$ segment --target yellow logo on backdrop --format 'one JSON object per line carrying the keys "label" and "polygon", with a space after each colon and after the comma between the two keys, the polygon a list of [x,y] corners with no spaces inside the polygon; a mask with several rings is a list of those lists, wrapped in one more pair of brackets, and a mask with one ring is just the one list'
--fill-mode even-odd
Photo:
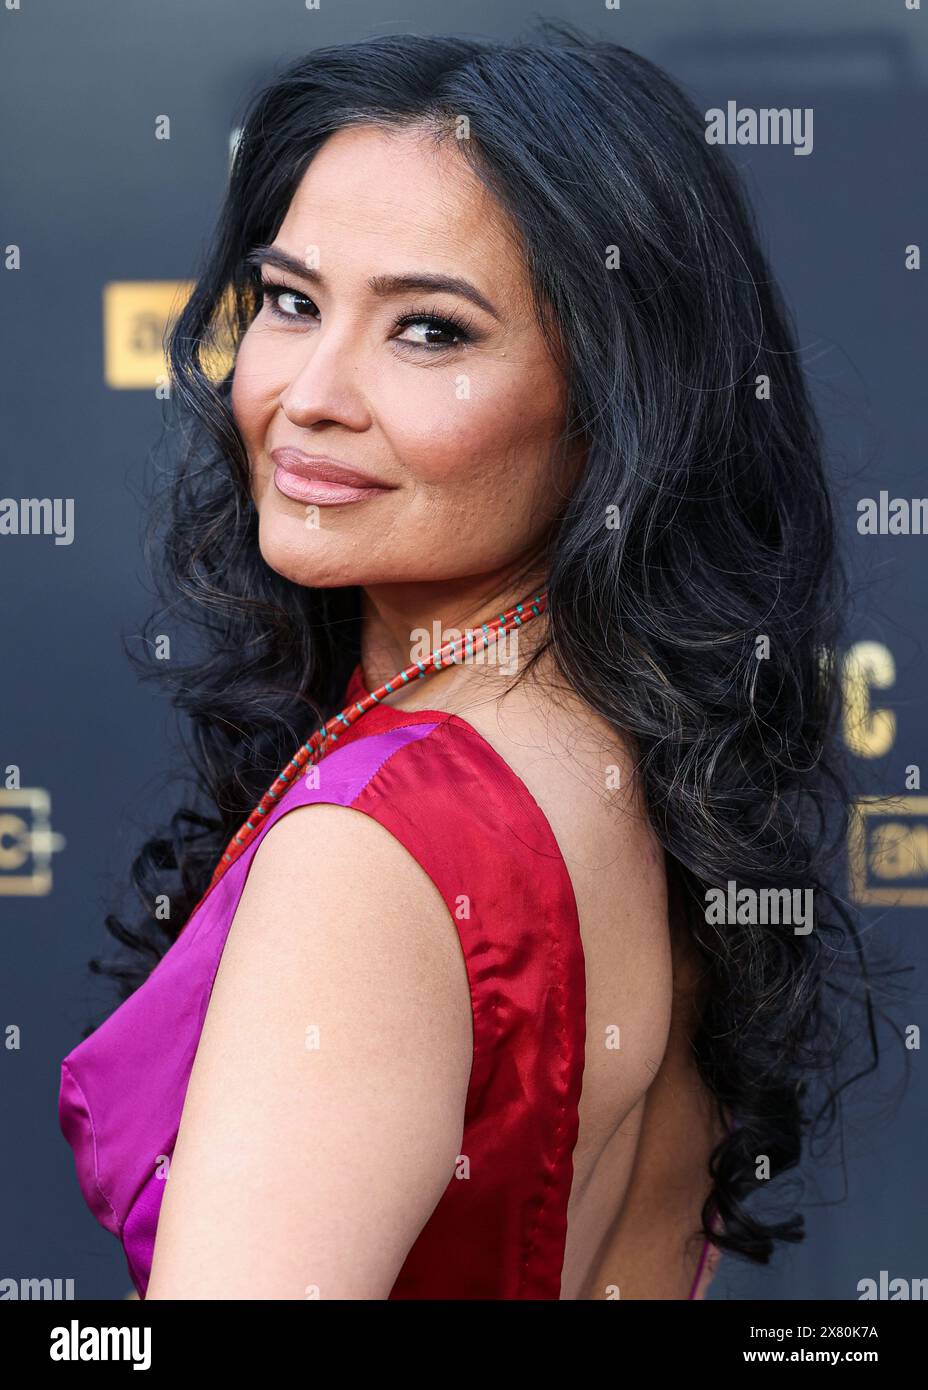
{"label": "yellow logo on backdrop", "polygon": [[[164,350],[164,342],[168,329],[182,310],[194,287],[194,281],[126,281],[106,283],[103,288],[104,379],[107,386],[114,389],[153,389],[168,380],[168,366]],[[218,350],[204,353],[204,366],[212,379],[219,380],[230,370],[233,359],[230,350]]]}
{"label": "yellow logo on backdrop", "polygon": [[16,790],[0,789],[0,894],[33,896],[49,894],[52,886],[51,855],[65,846],[65,838],[51,829],[50,810],[51,806],[49,792],[38,788],[24,788]]}
{"label": "yellow logo on backdrop", "polygon": [[860,798],[852,809],[849,844],[850,889],[852,898],[860,904],[894,906],[928,906],[928,795],[889,797],[868,796]]}
{"label": "yellow logo on backdrop", "polygon": [[895,683],[896,673],[892,654],[884,644],[871,641],[862,641],[854,644],[845,655],[842,668],[843,686],[843,731],[845,744],[857,757],[870,759],[883,756],[891,750],[896,736],[896,717],[893,711],[873,704],[873,690],[887,690]]}
{"label": "yellow logo on backdrop", "polygon": [[[876,796],[861,796],[851,808],[848,847],[851,898],[859,904],[907,907],[928,906],[928,795]],[[863,641],[854,644],[845,655],[843,666],[843,732],[846,745],[857,758],[874,759],[886,756],[895,746],[898,731],[896,713],[875,701],[874,691],[888,691],[896,682],[896,667],[891,651],[881,642]]]}

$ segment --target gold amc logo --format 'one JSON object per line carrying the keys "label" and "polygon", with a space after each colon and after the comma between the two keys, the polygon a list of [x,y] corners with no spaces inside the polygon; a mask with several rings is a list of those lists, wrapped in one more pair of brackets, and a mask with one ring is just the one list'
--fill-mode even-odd
{"label": "gold amc logo", "polygon": [[860,798],[852,809],[849,843],[850,888],[853,899],[860,904],[894,906],[928,906],[928,796],[913,795],[890,798],[873,796]]}
{"label": "gold amc logo", "polygon": [[[858,904],[909,907],[928,906],[928,796],[902,794],[895,796],[861,796],[851,808],[848,846],[850,895]],[[845,655],[842,672],[844,739],[849,749],[860,759],[875,759],[887,756],[894,748],[898,732],[896,713],[874,701],[874,692],[893,688],[897,672],[891,652],[883,643],[868,641],[855,643]],[[904,769],[905,785],[914,790],[921,787],[919,767],[911,764]]]}
{"label": "gold amc logo", "polygon": [[65,846],[65,838],[51,829],[49,794],[43,788],[22,788],[14,790],[0,788],[0,894],[30,896],[48,895],[52,888],[51,855]]}
{"label": "gold amc logo", "polygon": [[[169,376],[164,344],[167,330],[182,310],[194,287],[193,281],[108,282],[103,288],[104,379],[107,386],[114,389],[153,389],[167,387]],[[204,352],[204,366],[212,379],[220,380],[230,369],[233,361],[231,351],[218,349],[212,353]]]}

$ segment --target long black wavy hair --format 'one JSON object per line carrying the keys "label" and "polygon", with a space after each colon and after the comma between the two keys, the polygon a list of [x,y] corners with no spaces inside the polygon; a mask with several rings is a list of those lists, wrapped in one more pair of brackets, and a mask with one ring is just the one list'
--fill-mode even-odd
{"label": "long black wavy hair", "polygon": [[[359,590],[302,588],[271,570],[259,553],[247,458],[230,409],[231,376],[210,368],[210,352],[236,345],[261,303],[247,251],[273,240],[304,171],[328,135],[352,122],[423,128],[437,139],[454,138],[465,115],[471,131],[457,146],[520,232],[540,324],[569,386],[565,438],[585,440],[587,465],[546,542],[549,605],[546,643],[568,683],[635,746],[651,819],[668,856],[673,891],[703,961],[705,992],[692,1049],[721,1114],[738,1122],[713,1152],[702,1228],[722,1247],[766,1263],[777,1241],[800,1241],[804,1222],[795,1210],[774,1221],[748,1209],[759,1156],[768,1155],[773,1177],[797,1167],[807,1135],[838,1118],[843,1041],[863,1038],[871,1071],[878,1057],[871,978],[853,917],[829,881],[844,836],[848,797],[837,741],[837,655],[845,587],[817,423],[804,382],[795,336],[728,157],[706,141],[704,119],[660,69],[619,45],[591,40],[566,23],[545,22],[532,40],[504,46],[448,37],[392,36],[318,50],[291,64],[250,101],[217,228],[167,346],[184,453],[154,514],[150,544],[172,630],[185,620],[199,641],[195,662],[136,661],[146,674],[170,685],[174,706],[189,716],[194,797],[135,857],[132,879],[145,911],[134,927],[109,914],[106,928],[131,951],[129,961],[90,964],[117,982],[123,999],[144,980],[186,923],[228,841],[307,733],[334,713],[361,648]],[[816,927],[808,936],[765,925],[707,923],[705,891],[730,880],[755,889],[813,889]],[[824,1085],[822,1106],[811,1105],[815,1080]],[[852,1003],[861,1022],[849,1035]]]}

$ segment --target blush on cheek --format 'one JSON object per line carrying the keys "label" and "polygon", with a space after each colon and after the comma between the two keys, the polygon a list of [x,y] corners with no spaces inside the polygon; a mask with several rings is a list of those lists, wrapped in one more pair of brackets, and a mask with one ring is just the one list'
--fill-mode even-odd
{"label": "blush on cheek", "polygon": [[451,403],[443,402],[440,408],[426,413],[417,412],[414,419],[405,421],[403,429],[392,432],[391,446],[412,477],[424,485],[455,485],[497,471],[501,462],[510,455],[517,435],[523,437],[522,429],[513,429],[514,421],[503,416],[489,402],[453,399]]}

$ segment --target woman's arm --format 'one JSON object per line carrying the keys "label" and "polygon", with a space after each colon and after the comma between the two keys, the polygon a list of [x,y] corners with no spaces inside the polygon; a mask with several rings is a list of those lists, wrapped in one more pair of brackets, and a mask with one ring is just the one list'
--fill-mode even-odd
{"label": "woman's arm", "polygon": [[464,1109],[472,1059],[471,998],[457,927],[435,885],[404,847],[374,819],[350,808],[321,804],[287,812],[267,833],[256,851],[222,955],[189,1084],[159,1221],[147,1299],[386,1299],[408,1252],[450,1181],[462,1141]]}

